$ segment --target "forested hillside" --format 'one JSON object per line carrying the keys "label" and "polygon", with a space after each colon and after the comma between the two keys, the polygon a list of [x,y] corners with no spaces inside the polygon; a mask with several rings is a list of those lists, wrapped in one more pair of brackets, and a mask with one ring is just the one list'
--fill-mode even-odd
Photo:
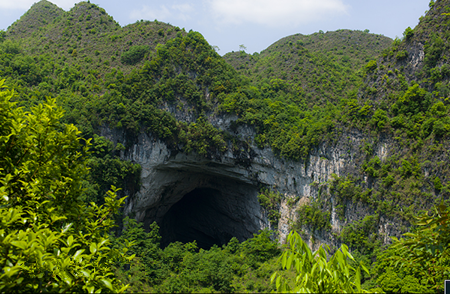
{"label": "forested hillside", "polygon": [[325,33],[321,32],[306,36],[299,34],[286,37],[276,42],[260,53],[247,54],[243,51],[228,53],[224,56],[225,60],[241,73],[247,76],[256,82],[267,81],[276,78],[282,79],[297,84],[305,93],[308,102],[314,105],[329,102],[336,103],[340,97],[347,95],[349,91],[357,89],[362,81],[362,75],[359,71],[364,64],[380,54],[382,50],[388,47],[392,41],[391,39],[380,35],[375,35],[368,32],[344,30]]}
{"label": "forested hillside", "polygon": [[[430,8],[416,28],[406,28],[403,38],[394,40],[364,31],[343,30],[285,37],[259,53],[231,52],[221,58],[199,32],[189,31],[161,22],[144,20],[122,27],[103,9],[89,2],[80,2],[67,12],[47,1],[41,0],[0,35],[0,190],[2,265],[0,289],[4,291],[123,291],[127,290],[161,292],[263,292],[273,290],[338,291],[363,289],[390,292],[437,292],[442,290],[443,280],[449,273],[448,224],[450,125],[449,112],[450,0],[430,1]],[[141,165],[123,159],[143,133],[163,141],[176,154],[197,154],[207,159],[217,159],[227,152],[239,157],[252,147],[270,149],[276,157],[288,163],[301,162],[306,172],[310,156],[321,145],[334,146],[356,135],[365,142],[359,150],[348,150],[353,159],[347,174],[334,175],[332,180],[310,184],[318,196],[303,203],[298,195],[289,203],[297,212],[290,225],[309,243],[320,237],[333,245],[328,255],[337,254],[328,262],[324,251],[319,250],[316,262],[303,242],[294,235],[281,247],[273,231],[265,230],[243,242],[230,237],[228,243],[200,249],[195,242],[185,243],[175,242],[163,248],[158,225],[154,222],[149,228],[121,214],[112,215],[126,199],[114,200],[115,195],[135,197],[141,188]],[[259,202],[268,212],[269,222],[276,224],[279,219],[282,195],[273,187],[261,187]],[[125,134],[123,143],[114,143],[99,135],[106,128]],[[254,132],[252,142],[245,141],[236,130],[244,125]],[[388,222],[398,236],[411,231],[404,239],[392,241],[385,228]],[[216,123],[227,115],[233,117],[231,132]],[[293,251],[310,257],[308,262],[289,255]],[[356,218],[348,219],[349,211],[358,211]],[[318,283],[308,282],[307,271]],[[313,263],[321,262],[319,275]],[[351,276],[339,274],[349,268]],[[369,268],[360,272],[360,262]],[[325,276],[335,270],[335,276]]]}

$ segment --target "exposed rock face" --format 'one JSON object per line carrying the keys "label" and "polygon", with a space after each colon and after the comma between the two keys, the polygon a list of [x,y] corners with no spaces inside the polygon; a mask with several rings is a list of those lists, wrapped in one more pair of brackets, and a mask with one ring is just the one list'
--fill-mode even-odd
{"label": "exposed rock face", "polygon": [[[364,135],[356,131],[347,135],[342,135],[339,141],[332,144],[321,144],[310,156],[308,162],[286,160],[276,157],[270,148],[259,148],[253,145],[254,131],[249,127],[240,126],[234,133],[241,141],[250,142],[247,150],[232,152],[231,144],[227,152],[209,159],[194,153],[188,154],[173,151],[162,141],[147,134],[141,133],[136,144],[121,154],[122,158],[141,164],[142,170],[140,192],[128,199],[125,209],[125,214],[134,216],[138,221],[144,222],[146,229],[153,220],[159,223],[165,245],[173,241],[189,241],[196,240],[201,247],[207,247],[214,243],[223,244],[235,235],[241,241],[250,237],[259,230],[271,226],[264,210],[259,204],[257,196],[262,187],[271,187],[285,195],[279,208],[281,217],[277,228],[270,228],[278,231],[280,242],[284,240],[289,231],[289,223],[296,217],[294,212],[299,203],[289,206],[288,199],[294,197],[305,199],[317,197],[317,184],[323,183],[331,179],[331,174],[342,175],[354,172],[361,154],[361,147],[364,143]],[[341,222],[332,213],[332,226],[337,234],[343,225],[357,218],[359,214],[369,213],[366,208],[348,203],[345,222]],[[115,143],[120,142],[125,143],[125,134],[105,127],[101,134]],[[383,161],[389,153],[389,143],[387,139],[379,142],[374,153]],[[227,128],[232,120],[228,117],[214,117],[211,122],[220,128],[232,132]],[[336,244],[330,233],[315,239],[320,243]],[[389,235],[399,235],[392,226],[384,225],[380,230]]]}
{"label": "exposed rock face", "polygon": [[[144,222],[146,228],[152,221],[157,221],[160,225],[163,238],[163,245],[175,241],[181,241],[186,242],[196,240],[199,246],[206,248],[214,244],[222,244],[228,242],[231,237],[236,237],[241,241],[251,237],[261,229],[269,225],[259,204],[257,197],[259,191],[258,180],[252,170],[235,164],[232,153],[226,155],[218,160],[209,160],[195,154],[176,153],[170,150],[165,143],[146,134],[141,134],[137,143],[127,153],[123,153],[123,158],[139,163],[142,167],[141,182],[141,190],[128,201],[125,210],[125,214],[131,214],[139,221]],[[102,135],[115,142],[124,141],[125,135],[104,127]]]}

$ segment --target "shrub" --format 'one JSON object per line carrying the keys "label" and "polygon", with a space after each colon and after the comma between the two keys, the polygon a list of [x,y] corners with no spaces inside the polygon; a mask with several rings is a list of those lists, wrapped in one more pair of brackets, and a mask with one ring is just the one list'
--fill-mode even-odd
{"label": "shrub", "polygon": [[377,67],[377,62],[374,60],[372,60],[368,62],[365,66],[365,68],[367,72],[371,72],[375,70]]}
{"label": "shrub", "polygon": [[301,227],[305,225],[310,226],[314,230],[320,230],[324,229],[328,231],[331,230],[331,215],[329,211],[323,211],[319,206],[318,202],[314,201],[311,205],[304,205],[300,207],[297,211],[298,215],[296,227],[297,229],[301,229]]}
{"label": "shrub", "polygon": [[399,51],[396,56],[397,61],[398,60],[402,60],[404,59],[408,56],[408,52],[405,50],[401,50],[403,51]]}
{"label": "shrub", "polygon": [[413,29],[410,28],[412,27],[407,27],[409,28],[406,28],[403,34],[403,35],[407,41],[408,40],[414,35],[414,33]]}
{"label": "shrub", "polygon": [[121,62],[125,64],[133,65],[137,63],[142,60],[146,53],[150,50],[149,46],[143,45],[136,45],[138,46],[133,46],[127,51],[121,54]]}

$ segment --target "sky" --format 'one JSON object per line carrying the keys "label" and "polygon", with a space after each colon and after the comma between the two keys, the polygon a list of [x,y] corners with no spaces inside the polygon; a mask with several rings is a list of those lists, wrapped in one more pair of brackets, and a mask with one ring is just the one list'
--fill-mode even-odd
{"label": "sky", "polygon": [[[325,32],[341,29],[363,30],[368,29],[371,33],[380,34],[392,38],[401,37],[407,27],[415,28],[420,18],[428,8],[429,0],[275,0],[199,0],[193,1],[163,0],[90,0],[94,3],[103,8],[122,26],[141,20],[158,20],[179,27],[200,32],[212,46],[217,46],[221,55],[233,51],[239,51],[240,45],[244,45],[247,53],[260,52],[273,43],[284,37],[299,33],[307,35],[321,30]],[[5,30],[31,7],[36,0],[0,0],[0,30]],[[71,9],[78,0],[49,0],[66,11]]]}

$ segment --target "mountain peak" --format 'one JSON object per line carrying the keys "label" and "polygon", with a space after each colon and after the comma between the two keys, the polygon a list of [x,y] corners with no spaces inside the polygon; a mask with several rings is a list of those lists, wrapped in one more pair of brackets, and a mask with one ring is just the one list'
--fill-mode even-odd
{"label": "mountain peak", "polygon": [[34,32],[47,25],[53,22],[57,18],[61,16],[65,13],[63,9],[52,3],[46,0],[41,0],[40,2],[34,3],[28,11],[18,20],[9,27],[7,31],[9,35],[19,35],[22,37],[27,37]]}

